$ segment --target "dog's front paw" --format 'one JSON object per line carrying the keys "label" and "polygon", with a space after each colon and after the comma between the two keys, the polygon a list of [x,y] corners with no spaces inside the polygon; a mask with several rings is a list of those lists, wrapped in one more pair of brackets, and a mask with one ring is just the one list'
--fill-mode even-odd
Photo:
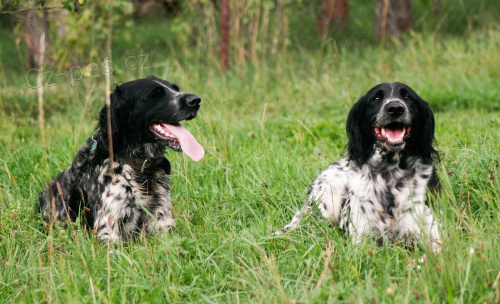
{"label": "dog's front paw", "polygon": [[276,230],[278,231],[274,232],[273,236],[277,237],[280,236],[285,235],[283,234],[287,231],[280,230]]}
{"label": "dog's front paw", "polygon": [[277,230],[274,234],[274,236],[281,236],[285,234],[290,230],[291,230],[292,226],[291,228],[290,225],[286,225],[283,229],[279,230]]}

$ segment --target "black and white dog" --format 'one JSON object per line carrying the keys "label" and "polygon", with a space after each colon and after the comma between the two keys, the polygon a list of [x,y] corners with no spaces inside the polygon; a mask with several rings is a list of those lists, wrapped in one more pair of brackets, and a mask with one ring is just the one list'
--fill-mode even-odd
{"label": "black and white dog", "polygon": [[303,215],[316,203],[323,217],[345,230],[348,236],[352,237],[354,243],[359,244],[365,235],[373,235],[379,242],[385,239],[392,242],[403,241],[412,247],[415,241],[428,241],[433,251],[440,251],[440,238],[438,230],[438,224],[425,200],[427,195],[426,190],[437,193],[439,189],[439,182],[433,160],[439,156],[433,147],[435,123],[433,114],[428,104],[407,85],[395,82],[379,84],[371,89],[353,105],[348,116],[346,128],[349,140],[347,147],[348,156],[328,167],[315,179],[310,188],[306,202],[289,223],[277,235],[296,228]]}
{"label": "black and white dog", "polygon": [[195,118],[200,107],[201,98],[196,95],[180,92],[178,86],[167,81],[152,77],[128,82],[116,87],[111,96],[111,125],[114,160],[110,162],[107,113],[106,106],[101,110],[98,125],[95,132],[78,152],[71,166],[54,179],[40,196],[39,200],[44,219],[49,222],[56,220],[65,221],[75,221],[78,217],[103,240],[116,241],[135,237],[139,232],[168,231],[175,224],[170,199],[169,176],[171,172],[170,162],[164,156],[166,148],[182,151],[196,162],[204,157],[204,151],[191,134],[178,122]]}

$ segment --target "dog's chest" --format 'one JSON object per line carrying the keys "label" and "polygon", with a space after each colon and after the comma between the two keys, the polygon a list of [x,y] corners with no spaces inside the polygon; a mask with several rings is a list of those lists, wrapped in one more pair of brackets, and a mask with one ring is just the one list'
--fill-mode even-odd
{"label": "dog's chest", "polygon": [[99,177],[100,182],[104,187],[103,195],[107,197],[111,195],[118,206],[122,200],[125,204],[131,204],[143,206],[149,209],[154,206],[168,204],[170,201],[169,177],[164,172],[160,170],[154,173],[144,174],[134,169],[130,166],[126,164],[117,164],[112,174],[105,165]]}
{"label": "dog's chest", "polygon": [[[370,166],[366,165],[356,170],[350,170],[346,192],[346,204],[343,209],[343,215],[359,222],[364,222],[371,226],[381,230],[385,230],[397,223],[399,219],[412,210],[416,204],[424,203],[426,192],[426,186],[428,182],[430,174],[418,174],[423,170],[428,171],[433,169],[426,169],[421,167],[414,167],[403,169],[397,166],[387,170],[375,171]],[[422,175],[428,177],[423,179]],[[347,217],[344,222],[348,221]]]}
{"label": "dog's chest", "polygon": [[132,192],[135,199],[136,203],[150,207],[154,205],[169,202],[169,177],[162,171],[147,175],[131,170],[130,175],[125,175],[128,183],[132,189]]}

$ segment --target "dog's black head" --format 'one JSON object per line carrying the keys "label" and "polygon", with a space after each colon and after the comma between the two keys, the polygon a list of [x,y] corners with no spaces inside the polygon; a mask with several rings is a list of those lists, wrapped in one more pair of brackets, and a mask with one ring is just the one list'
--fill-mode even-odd
{"label": "dog's black head", "polygon": [[408,86],[402,83],[395,82],[393,83],[383,83],[376,86],[371,89],[355,103],[348,116],[346,129],[349,138],[348,151],[350,157],[360,164],[366,162],[370,156],[375,146],[379,146],[388,151],[393,152],[405,151],[411,155],[429,159],[438,154],[432,145],[434,138],[434,117],[429,105]]}
{"label": "dog's black head", "polygon": [[[164,147],[168,147],[176,151],[182,151],[196,161],[203,157],[204,151],[191,134],[183,127],[178,122],[195,118],[200,108],[201,99],[196,95],[188,93],[180,92],[178,86],[167,81],[154,77],[149,78],[141,79],[128,82],[116,87],[111,96],[111,126],[113,137],[113,146],[115,153],[120,154],[129,153],[135,149],[146,149],[147,154],[155,154],[153,150],[161,150],[156,154],[163,154]],[[100,111],[99,126],[103,140],[107,142],[107,119],[106,106]]]}

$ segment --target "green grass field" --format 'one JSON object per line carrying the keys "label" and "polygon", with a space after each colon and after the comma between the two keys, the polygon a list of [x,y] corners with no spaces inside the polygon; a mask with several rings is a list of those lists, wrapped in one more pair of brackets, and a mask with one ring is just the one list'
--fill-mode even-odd
{"label": "green grass field", "polygon": [[[115,41],[113,57],[118,67],[112,81],[116,83],[152,75],[178,83],[183,90],[196,93],[202,97],[202,108],[197,119],[184,124],[207,150],[204,160],[196,164],[175,151],[167,154],[173,166],[172,196],[177,224],[175,231],[166,237],[149,236],[112,251],[76,225],[67,229],[48,229],[35,209],[38,194],[50,179],[70,164],[77,150],[92,133],[97,115],[104,102],[104,77],[83,77],[73,83],[66,77],[53,77],[54,85],[45,87],[44,97],[46,138],[40,138],[36,89],[30,89],[20,53],[12,46],[13,37],[7,29],[2,29],[0,77],[0,302],[39,303],[155,303],[168,302],[233,303],[500,303],[500,184],[499,180],[500,136],[500,26],[492,21],[455,36],[433,32],[414,32],[403,43],[381,46],[372,42],[324,41],[322,49],[303,44],[280,57],[233,67],[224,75],[201,59],[174,56],[166,45],[145,44],[156,23],[138,23],[136,31],[143,34],[144,43],[129,44]],[[302,204],[310,183],[324,167],[343,156],[346,142],[345,120],[351,105],[372,86],[382,81],[400,81],[408,84],[430,103],[435,112],[437,145],[442,159],[438,166],[443,188],[435,211],[442,225],[443,252],[433,255],[425,247],[411,251],[396,245],[377,246],[370,240],[357,247],[313,213],[303,219],[301,227],[281,237],[271,237],[272,233],[287,223]],[[119,69],[127,57],[148,54],[147,69]]]}

